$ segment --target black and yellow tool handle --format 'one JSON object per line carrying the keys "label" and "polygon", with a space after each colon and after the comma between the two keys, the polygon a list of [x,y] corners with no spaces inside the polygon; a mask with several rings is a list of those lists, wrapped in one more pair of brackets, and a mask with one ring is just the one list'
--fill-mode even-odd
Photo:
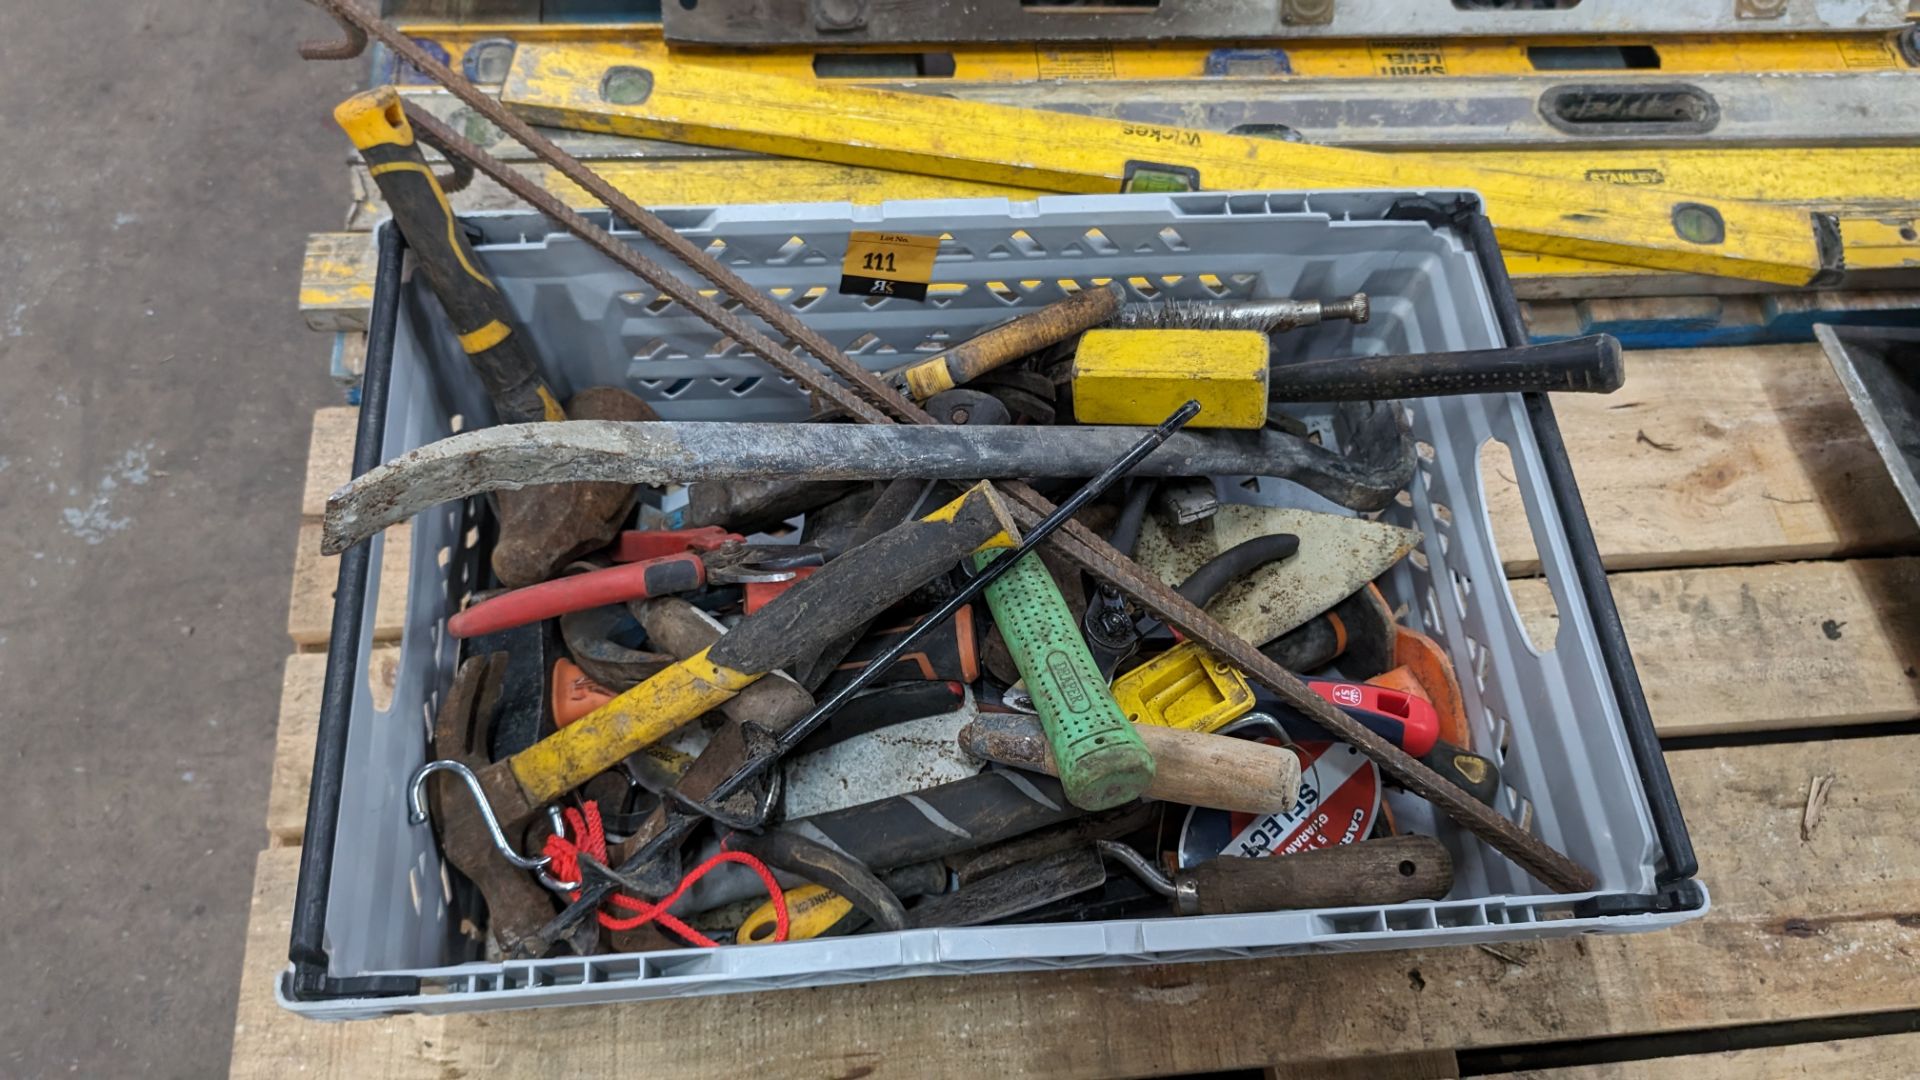
{"label": "black and yellow tool handle", "polygon": [[336,108],[333,116],[361,153],[408,246],[447,313],[461,344],[482,380],[502,423],[566,420],[565,412],[544,380],[522,336],[513,331],[510,310],[495,284],[482,270],[442,188],[427,164],[393,86],[384,86],[352,96]]}
{"label": "black and yellow tool handle", "polygon": [[674,664],[506,761],[528,803],[538,807],[723,703],[771,671],[817,651],[855,627],[863,625],[936,576],[952,569],[971,552],[990,544],[1007,543],[1010,521],[991,485],[984,482],[924,519],[904,523],[845,553],[788,590],[701,652]]}
{"label": "black and yellow tool handle", "polygon": [[1510,392],[1555,392],[1612,393],[1624,383],[1624,368],[1620,343],[1610,335],[1598,334],[1541,344],[1504,348],[1434,353],[1326,359],[1274,366],[1269,373],[1269,396],[1274,401],[1342,401]]}
{"label": "black and yellow tool handle", "polygon": [[1031,313],[988,330],[900,373],[908,394],[922,403],[938,394],[1114,318],[1120,310],[1125,289],[1115,281],[1101,287],[1087,289]]}
{"label": "black and yellow tool handle", "polygon": [[1178,873],[1174,879],[1176,909],[1182,914],[1220,915],[1307,908],[1365,906],[1444,897],[1453,885],[1453,865],[1449,851],[1434,837],[1405,835],[1265,858],[1222,856]]}
{"label": "black and yellow tool handle", "polygon": [[[786,940],[807,940],[825,936],[855,915],[852,901],[822,885],[808,884],[782,891],[789,922]],[[776,933],[777,919],[773,903],[770,899],[751,912],[736,930],[735,941],[739,944],[753,944],[768,941]]]}

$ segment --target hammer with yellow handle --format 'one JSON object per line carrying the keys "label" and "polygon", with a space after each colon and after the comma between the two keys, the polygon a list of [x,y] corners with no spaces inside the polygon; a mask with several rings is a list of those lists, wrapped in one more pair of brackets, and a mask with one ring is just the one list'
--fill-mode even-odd
{"label": "hammer with yellow handle", "polygon": [[862,626],[935,576],[950,570],[976,549],[1009,543],[1015,528],[991,484],[982,482],[948,505],[920,520],[904,523],[852,549],[785,592],[702,651],[671,666],[519,753],[476,771],[483,796],[505,828],[531,817],[536,809],[717,706],[768,673],[812,654],[854,627]]}

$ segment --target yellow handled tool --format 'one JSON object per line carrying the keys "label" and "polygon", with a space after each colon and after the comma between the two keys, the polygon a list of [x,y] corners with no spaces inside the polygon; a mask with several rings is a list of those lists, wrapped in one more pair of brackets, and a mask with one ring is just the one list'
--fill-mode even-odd
{"label": "yellow handled tool", "polygon": [[1877,266],[1898,254],[1920,258],[1920,242],[1898,239],[1896,229],[1850,218],[1844,239],[1834,216],[1783,206],[1672,194],[1662,190],[1521,175],[1468,165],[1444,155],[1385,154],[1199,130],[714,70],[666,57],[634,64],[629,56],[574,47],[522,44],[502,89],[502,100],[536,123],[1048,190],[1089,193],[1157,189],[1146,181],[1215,190],[1314,190],[1368,188],[1478,192],[1504,248],[1514,251],[1799,285],[1824,283],[1868,257]]}
{"label": "yellow handled tool", "polygon": [[[784,891],[789,919],[788,940],[805,940],[856,927],[849,919],[857,910],[853,902],[824,885],[806,884]],[[952,874],[944,860],[931,860],[904,865],[880,875],[880,882],[901,899],[942,893],[950,889]],[[777,924],[773,903],[769,900],[758,907],[741,924],[734,935],[737,943],[752,944],[768,941],[774,935]]]}
{"label": "yellow handled tool", "polygon": [[920,521],[905,523],[846,553],[785,592],[706,649],[671,666],[547,738],[482,772],[482,781],[499,815],[510,820],[516,807],[500,803],[503,785],[487,777],[500,768],[510,769],[517,799],[530,810],[569,790],[717,706],[767,673],[809,655],[853,627],[863,625],[934,576],[950,569],[975,550],[998,543],[1010,543],[1011,521],[990,483],[981,482],[958,499]]}
{"label": "yellow handled tool", "polygon": [[[823,936],[855,910],[850,900],[823,886],[808,884],[783,892],[789,919],[787,940],[805,940]],[[752,944],[770,940],[774,934],[777,926],[774,904],[769,900],[753,911],[736,931],[735,939],[738,944]]]}
{"label": "yellow handled tool", "polygon": [[[430,171],[396,91],[389,86],[356,95],[336,107],[335,119],[359,149],[417,265],[446,312],[458,340],[490,398],[498,420],[507,424],[575,419],[658,420],[653,410],[631,392],[615,387],[584,388],[563,407],[547,384],[528,339],[515,331],[507,301],[483,269],[436,176]],[[490,562],[504,585],[516,588],[545,581],[568,563],[609,543],[633,508],[633,485],[604,482],[542,485],[497,494],[493,500],[501,524]]]}

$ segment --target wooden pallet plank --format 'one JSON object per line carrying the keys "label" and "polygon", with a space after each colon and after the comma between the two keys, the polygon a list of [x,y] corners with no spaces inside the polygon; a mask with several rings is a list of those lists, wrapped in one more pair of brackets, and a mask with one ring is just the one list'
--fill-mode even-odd
{"label": "wooden pallet plank", "polygon": [[[1667,932],[1502,945],[1508,959],[1470,948],[934,979],[617,1006],[319,1025],[277,1012],[268,990],[283,962],[296,851],[276,848],[262,855],[235,1041],[235,1076],[279,1075],[295,1060],[315,1075],[365,1077],[441,1076],[487,1069],[570,1075],[644,1071],[650,1076],[871,1074],[973,1077],[981,1074],[1136,1075],[1261,1066],[1280,1061],[1517,1044],[1856,1014],[1920,1006],[1911,957],[1920,937],[1920,836],[1910,826],[1920,807],[1909,764],[1920,751],[1920,735],[1676,752],[1668,758],[1716,899],[1712,915]],[[1799,826],[1812,775],[1836,776],[1822,824],[1804,841]],[[1339,993],[1302,994],[1300,987],[1339,987]]]}
{"label": "wooden pallet plank", "polygon": [[353,451],[357,434],[358,408],[351,406],[322,407],[315,412],[301,506],[303,519],[318,520],[324,513],[327,495],[350,479]]}
{"label": "wooden pallet plank", "polygon": [[327,657],[322,653],[296,653],[288,657],[285,666],[267,815],[267,826],[270,845],[299,846],[303,835],[308,794]]}
{"label": "wooden pallet plank", "polygon": [[416,1016],[338,1024],[311,1022],[282,1009],[274,1000],[274,984],[286,966],[295,886],[301,851],[295,847],[272,847],[258,854],[241,976],[230,1077],[282,1080],[291,1073],[348,1075],[334,1072],[337,1068],[355,1069],[380,1056],[373,1044],[383,1042],[388,1051],[385,1059],[372,1061],[360,1078],[397,1077],[444,1078],[452,1074],[438,1070],[431,1062],[442,1048],[438,1033],[443,1020]]}
{"label": "wooden pallet plank", "polygon": [[[1627,354],[1627,385],[1613,395],[1554,395],[1553,404],[1603,560],[1611,570],[1807,559],[1920,550],[1920,535],[1820,348],[1809,344],[1708,349],[1638,351]],[[1481,466],[1496,542],[1510,576],[1537,574],[1540,564],[1504,448],[1495,442],[1484,449]]]}
{"label": "wooden pallet plank", "polygon": [[1770,1080],[1909,1080],[1920,1067],[1920,1034],[1901,1034],[1785,1045],[1773,1047],[1544,1070],[1531,1070],[1501,1074],[1503,1080],[1664,1080],[1682,1075],[1690,1080],[1748,1080],[1755,1077]]}
{"label": "wooden pallet plank", "polygon": [[[291,654],[286,661],[266,824],[271,845],[299,847],[303,839],[311,774],[327,658],[321,651]],[[376,647],[370,650],[367,676],[376,709],[389,705],[398,674],[398,648]]]}
{"label": "wooden pallet plank", "polygon": [[[287,633],[301,650],[323,648],[329,639],[338,571],[338,557],[320,555],[321,525],[316,522],[306,522],[300,528],[295,555]],[[410,525],[404,524],[386,530],[381,562],[382,570],[374,630],[375,641],[397,641],[404,624],[407,576],[412,557]]]}
{"label": "wooden pallet plank", "polygon": [[[1892,721],[1920,716],[1920,561],[1911,557],[1615,573],[1608,578],[1658,730],[1664,737]],[[1551,593],[1543,579],[1510,581],[1516,608],[1539,646],[1550,649],[1559,624]]]}

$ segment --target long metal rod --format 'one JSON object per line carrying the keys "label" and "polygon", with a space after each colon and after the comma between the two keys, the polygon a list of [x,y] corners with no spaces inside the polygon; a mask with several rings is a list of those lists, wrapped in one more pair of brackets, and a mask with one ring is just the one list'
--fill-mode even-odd
{"label": "long metal rod", "polygon": [[[922,637],[942,625],[1071,519],[1073,515],[1131,470],[1201,411],[1191,399],[1075,492],[1049,514],[1031,526],[1011,552],[996,559],[968,580],[966,585],[877,656],[869,661],[852,680],[775,738],[772,747],[749,757],[714,787],[707,800],[711,804],[724,801],[777,761],[785,752],[801,742],[856,695],[881,676]],[[672,814],[669,822],[621,866],[620,872],[629,875],[681,841],[702,818],[692,814]],[[546,941],[558,940],[576,920],[593,911],[614,885],[604,879],[583,890],[581,896],[538,933]]]}

